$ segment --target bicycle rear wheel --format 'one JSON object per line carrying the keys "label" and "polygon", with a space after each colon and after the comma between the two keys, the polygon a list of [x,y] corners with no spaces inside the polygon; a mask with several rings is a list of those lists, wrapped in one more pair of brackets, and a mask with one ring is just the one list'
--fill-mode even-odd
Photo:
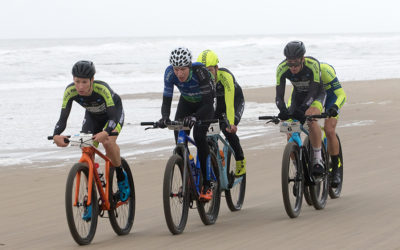
{"label": "bicycle rear wheel", "polygon": [[240,210],[243,204],[245,195],[246,183],[246,174],[238,178],[235,177],[235,173],[236,162],[234,156],[230,150],[228,150],[227,159],[226,158],[227,162],[226,161],[227,167],[227,171],[229,182],[229,189],[225,190],[225,195],[226,201],[228,206],[231,211],[236,211]]}
{"label": "bicycle rear wheel", "polygon": [[[172,234],[179,234],[183,232],[187,222],[189,206],[189,191],[188,180],[183,180],[184,163],[182,157],[176,154],[172,155],[167,163],[164,175],[163,190],[163,199],[164,213],[167,225],[169,229]],[[185,187],[186,192],[183,194],[183,185],[187,185]]]}
{"label": "bicycle rear wheel", "polygon": [[218,217],[219,212],[221,195],[219,183],[219,169],[216,157],[214,153],[215,152],[210,151],[212,171],[213,171],[215,179],[211,179],[212,185],[212,187],[213,195],[211,200],[206,202],[197,200],[196,202],[197,204],[197,209],[199,214],[202,221],[205,225],[210,225],[215,223]]}
{"label": "bicycle rear wheel", "polygon": [[[327,166],[328,162],[327,153],[323,141],[322,143],[321,152],[321,156],[323,161],[325,164],[324,169],[325,167],[325,172],[323,176],[320,180],[315,182],[315,184],[310,186],[310,194],[313,205],[315,209],[320,210],[324,208],[327,202],[328,192],[329,194],[328,187],[328,182],[329,184],[328,175],[328,168]],[[309,152],[310,156],[310,159],[313,159],[312,156],[313,151],[311,149]]]}
{"label": "bicycle rear wheel", "polygon": [[339,198],[341,193],[343,182],[343,158],[341,142],[338,134],[336,134],[339,144],[339,157],[341,164],[337,171],[339,172],[341,179],[341,183],[335,188],[334,188],[330,186],[329,189],[329,196],[333,199]]}
{"label": "bicycle rear wheel", "polygon": [[299,157],[299,148],[297,144],[293,142],[289,142],[286,146],[283,154],[282,163],[281,176],[282,188],[282,192],[283,200],[286,212],[290,218],[296,218],[300,214],[302,203],[303,194],[304,180],[302,172],[301,163]]}
{"label": "bicycle rear wheel", "polygon": [[117,175],[114,174],[116,171],[114,167],[110,167],[109,184],[110,182],[109,191],[109,198],[111,205],[111,210],[108,211],[110,223],[114,231],[118,235],[126,235],[131,231],[133,224],[135,213],[135,189],[132,175],[131,170],[127,162],[124,158],[121,158],[121,165],[123,169],[126,173],[128,177],[130,192],[129,198],[126,201],[122,202],[119,194],[118,187],[117,178],[112,178]]}
{"label": "bicycle rear wheel", "polygon": [[[96,231],[98,218],[99,209],[97,199],[96,185],[94,181],[92,187],[91,205],[87,206],[88,192],[88,182],[89,170],[87,165],[82,163],[76,163],[71,169],[67,179],[65,197],[66,215],[69,228],[72,236],[79,245],[85,245],[90,244],[94,237]],[[75,205],[75,199],[77,196],[77,201]]]}

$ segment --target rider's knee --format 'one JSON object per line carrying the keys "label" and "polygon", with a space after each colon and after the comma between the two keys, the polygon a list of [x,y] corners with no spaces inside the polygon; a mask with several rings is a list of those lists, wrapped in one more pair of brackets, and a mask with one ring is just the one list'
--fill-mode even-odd
{"label": "rider's knee", "polygon": [[330,126],[328,126],[324,128],[326,136],[329,138],[332,138],[336,136],[335,128]]}
{"label": "rider's knee", "polygon": [[321,112],[319,108],[312,106],[310,107],[306,110],[305,115],[317,115],[321,114]]}
{"label": "rider's knee", "polygon": [[113,140],[107,139],[109,140],[107,140],[102,143],[104,148],[107,150],[116,146],[117,145],[115,141]]}

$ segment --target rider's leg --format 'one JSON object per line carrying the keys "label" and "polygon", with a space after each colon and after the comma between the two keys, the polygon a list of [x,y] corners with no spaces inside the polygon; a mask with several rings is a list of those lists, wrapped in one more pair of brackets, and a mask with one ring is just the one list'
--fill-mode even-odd
{"label": "rider's leg", "polygon": [[328,142],[328,151],[331,157],[332,163],[331,186],[336,187],[340,184],[341,180],[340,173],[339,175],[338,169],[341,165],[339,155],[339,144],[338,139],[337,139],[335,130],[337,123],[337,117],[333,117],[325,120],[325,122],[324,127]]}
{"label": "rider's leg", "polygon": [[229,143],[235,153],[236,166],[235,175],[237,176],[241,176],[245,174],[246,172],[246,162],[240,142],[239,138],[236,133],[230,133],[225,130],[225,126],[222,126],[222,131]]}
{"label": "rider's leg", "polygon": [[244,159],[244,155],[240,142],[240,140],[236,133],[230,133],[225,130],[223,126],[222,128],[222,131],[229,143],[233,150],[235,154],[235,159],[236,161],[240,161]]}
{"label": "rider's leg", "polygon": [[208,143],[207,145],[206,134],[208,129],[207,126],[201,126],[195,125],[193,130],[193,134],[194,140],[197,146],[199,161],[200,161],[200,165],[203,177],[203,185],[208,186],[209,186],[210,182],[206,179],[207,173],[207,158],[209,154],[210,153]]}
{"label": "rider's leg", "polygon": [[[121,164],[120,149],[116,142],[118,136],[109,136],[105,142],[103,144],[104,147],[106,152],[107,157],[109,157],[113,166],[120,166]],[[117,132],[117,130],[112,131],[115,132]]]}
{"label": "rider's leg", "polygon": [[[316,120],[314,121],[308,122],[308,127],[309,125],[310,131],[309,136],[311,144],[314,149],[321,149],[321,142],[322,134],[321,129],[317,121]],[[317,115],[321,114],[320,110],[316,107],[311,106],[305,113],[305,115]]]}
{"label": "rider's leg", "polygon": [[324,129],[327,137],[328,145],[328,151],[331,156],[334,155],[339,155],[339,144],[338,139],[337,139],[335,130],[337,123],[337,118],[333,117],[326,119],[324,125]]}
{"label": "rider's leg", "polygon": [[[319,125],[317,120],[314,120],[309,122],[307,121],[310,129],[309,130],[309,137],[313,152],[312,167],[312,174],[315,176],[319,176],[323,175],[324,171],[324,164],[322,160],[321,151],[322,142],[321,144],[322,134],[321,129]],[[306,111],[305,115],[317,115],[321,114],[321,109],[314,106],[312,106]]]}

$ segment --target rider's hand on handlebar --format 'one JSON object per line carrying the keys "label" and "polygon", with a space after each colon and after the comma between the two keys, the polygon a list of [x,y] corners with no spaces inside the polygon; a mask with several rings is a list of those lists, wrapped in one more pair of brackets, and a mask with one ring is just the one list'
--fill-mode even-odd
{"label": "rider's hand on handlebar", "polygon": [[237,132],[237,126],[232,124],[231,126],[230,124],[230,130],[227,126],[226,131],[233,134]]}
{"label": "rider's hand on handlebar", "polygon": [[167,117],[168,118],[161,118],[158,122],[158,127],[161,128],[166,128],[167,126],[167,122],[168,124],[171,120]]}
{"label": "rider's hand on handlebar", "polygon": [[103,132],[100,132],[96,134],[93,136],[93,140],[98,141],[96,142],[102,143],[106,141],[109,135],[108,134],[106,131],[101,131]]}
{"label": "rider's hand on handlebar", "polygon": [[186,127],[192,128],[195,125],[196,121],[196,117],[192,116],[188,116],[184,118],[183,121],[183,125]]}
{"label": "rider's hand on handlebar", "polygon": [[305,113],[303,110],[299,109],[295,109],[292,115],[291,116],[297,120],[300,121],[301,124],[304,124],[306,120]]}
{"label": "rider's hand on handlebar", "polygon": [[330,107],[327,113],[329,117],[336,117],[338,114],[338,109],[339,109],[337,105],[335,104],[333,105],[331,106],[333,107]]}
{"label": "rider's hand on handlebar", "polygon": [[286,109],[283,110],[279,112],[281,113],[278,114],[278,118],[281,120],[288,120],[290,118],[288,112],[288,110]]}
{"label": "rider's hand on handlebar", "polygon": [[64,147],[68,146],[68,143],[65,142],[65,139],[68,139],[68,137],[61,135],[54,135],[53,138],[55,144],[59,147]]}

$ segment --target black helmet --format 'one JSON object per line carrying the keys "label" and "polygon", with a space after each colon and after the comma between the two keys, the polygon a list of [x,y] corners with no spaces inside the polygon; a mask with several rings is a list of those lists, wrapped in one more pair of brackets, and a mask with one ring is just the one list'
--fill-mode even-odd
{"label": "black helmet", "polygon": [[81,60],[75,63],[72,69],[72,74],[74,77],[87,78],[91,79],[94,75],[96,71],[93,63],[94,62]]}
{"label": "black helmet", "polygon": [[285,46],[284,50],[284,54],[287,59],[293,59],[302,58],[304,55],[306,51],[305,47],[303,42],[299,41],[291,41]]}

